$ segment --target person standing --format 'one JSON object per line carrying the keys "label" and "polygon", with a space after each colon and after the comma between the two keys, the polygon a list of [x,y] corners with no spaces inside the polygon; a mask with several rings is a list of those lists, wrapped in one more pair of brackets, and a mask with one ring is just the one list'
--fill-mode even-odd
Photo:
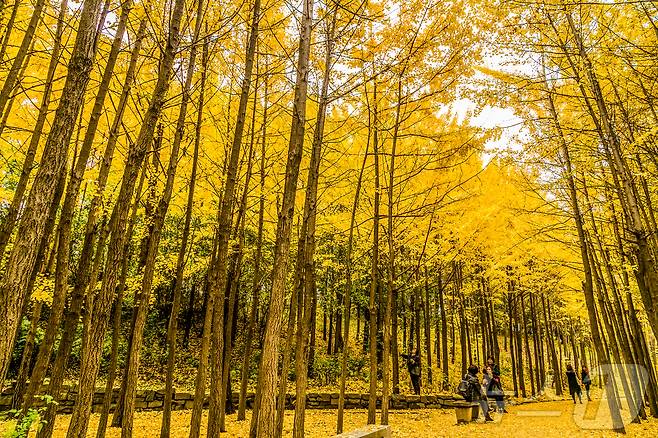
{"label": "person standing", "polygon": [[493,375],[493,368],[489,365],[485,366],[485,371],[483,379],[483,388],[489,400],[494,400],[496,404],[496,408],[499,413],[507,413],[504,406],[504,393],[500,384],[500,378]]}
{"label": "person standing", "polygon": [[581,384],[576,373],[571,364],[567,364],[566,369],[566,374],[569,387],[569,391],[575,405],[576,401],[576,395],[577,395],[580,403],[582,404],[582,398],[581,396],[582,392],[581,388]]}
{"label": "person standing", "polygon": [[421,367],[421,362],[420,357],[416,348],[413,348],[410,354],[402,354],[402,357],[406,359],[407,363],[407,367],[410,374],[411,379],[414,392],[415,395],[420,395]]}
{"label": "person standing", "polygon": [[482,392],[485,396],[487,400],[489,411],[494,410],[489,403],[489,400],[493,398],[489,391],[491,386],[493,382],[492,367],[487,365],[483,370],[483,375],[481,384]]}
{"label": "person standing", "polygon": [[487,357],[487,366],[490,366],[492,369],[492,373],[493,377],[498,379],[499,382],[500,380],[500,374],[501,376],[499,365],[495,363],[495,358],[491,355]]}
{"label": "person standing", "polygon": [[499,413],[507,413],[506,408],[505,410],[504,393],[501,381],[501,374],[500,370],[499,365],[495,363],[495,358],[491,355],[487,357],[487,364],[486,368],[490,368],[491,372],[492,380],[489,386],[487,391],[487,395],[495,401],[497,409]]}
{"label": "person standing", "polygon": [[581,371],[581,380],[583,385],[584,385],[588,401],[592,400],[590,396],[591,377],[589,371],[588,367],[585,365],[583,365]]}

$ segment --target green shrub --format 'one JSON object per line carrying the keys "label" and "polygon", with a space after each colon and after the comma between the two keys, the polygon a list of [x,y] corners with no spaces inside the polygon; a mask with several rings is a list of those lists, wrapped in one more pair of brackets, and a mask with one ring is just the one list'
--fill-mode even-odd
{"label": "green shrub", "polygon": [[37,428],[39,429],[46,423],[42,418],[42,414],[48,409],[49,405],[55,405],[58,403],[49,395],[44,395],[36,397],[45,402],[45,406],[34,408],[30,408],[24,416],[20,416],[20,410],[12,410],[8,412],[9,416],[16,418],[17,421],[15,425],[5,433],[5,438],[27,438],[32,427],[36,423],[38,423]]}

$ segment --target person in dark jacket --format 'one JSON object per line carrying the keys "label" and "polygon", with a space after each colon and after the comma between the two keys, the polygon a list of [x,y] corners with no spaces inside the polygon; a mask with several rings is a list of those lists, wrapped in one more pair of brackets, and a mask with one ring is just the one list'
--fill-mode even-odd
{"label": "person in dark jacket", "polygon": [[567,364],[566,369],[566,374],[570,393],[575,405],[576,401],[576,394],[580,402],[582,405],[582,398],[581,396],[582,392],[581,388],[581,384],[575,371],[572,365]]}
{"label": "person in dark jacket", "polygon": [[416,348],[413,348],[410,354],[402,354],[402,357],[406,359],[407,363],[407,367],[410,374],[411,379],[414,392],[415,395],[420,395],[421,366],[421,361]]}
{"label": "person in dark jacket", "polygon": [[501,374],[500,370],[499,365],[495,363],[495,360],[493,356],[488,356],[487,361],[487,367],[491,369],[492,380],[487,391],[487,396],[492,399],[496,402],[496,406],[499,413],[507,413],[506,408],[505,410],[504,393],[501,381]]}
{"label": "person in dark jacket", "polygon": [[585,388],[588,401],[591,401],[590,392],[591,378],[588,367],[585,365],[583,365],[581,371],[581,381]]}
{"label": "person in dark jacket", "polygon": [[[500,384],[500,378],[494,377],[493,372],[493,368],[488,365],[485,367],[485,371],[483,379],[483,389],[486,393],[488,400],[492,400],[495,401],[497,410],[500,413],[507,413],[504,406],[504,393]],[[495,408],[491,407],[490,409],[492,410]]]}
{"label": "person in dark jacket", "polygon": [[487,361],[487,366],[490,366],[492,369],[492,373],[493,377],[498,379],[499,382],[500,380],[500,374],[501,376],[499,365],[495,363],[495,358],[492,356],[488,356]]}
{"label": "person in dark jacket", "polygon": [[482,390],[482,386],[478,376],[479,368],[472,364],[468,369],[467,374],[462,378],[468,382],[470,390],[469,395],[466,399],[467,401],[479,403],[482,412],[486,421],[493,421],[493,418],[490,416],[488,402],[485,394]]}

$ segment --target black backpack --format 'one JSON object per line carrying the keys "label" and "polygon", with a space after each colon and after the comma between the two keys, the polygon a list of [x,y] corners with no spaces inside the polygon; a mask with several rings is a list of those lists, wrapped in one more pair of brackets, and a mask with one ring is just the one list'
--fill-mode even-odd
{"label": "black backpack", "polygon": [[465,400],[470,402],[473,398],[472,395],[472,386],[468,380],[467,381],[466,376],[464,376],[459,383],[457,387],[456,393],[462,396]]}

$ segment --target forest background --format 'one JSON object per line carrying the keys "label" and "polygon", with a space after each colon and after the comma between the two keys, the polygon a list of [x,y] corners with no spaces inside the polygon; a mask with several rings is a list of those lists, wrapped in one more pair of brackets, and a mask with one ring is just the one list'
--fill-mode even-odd
{"label": "forest background", "polygon": [[[658,415],[655,374],[658,294],[656,220],[656,50],[658,10],[654,2],[373,1],[114,1],[87,0],[82,3],[14,0],[0,3],[0,172],[0,331],[0,379],[13,386],[12,404],[25,416],[48,381],[48,395],[57,399],[64,382],[78,382],[79,392],[68,433],[72,437],[86,434],[95,386],[120,387],[120,401],[111,422],[131,434],[136,389],[167,387],[162,434],[168,436],[173,387],[196,392],[191,431],[198,434],[205,391],[210,390],[209,436],[223,431],[230,389],[240,393],[239,416],[245,416],[247,391],[257,390],[252,430],[261,437],[281,434],[282,408],[275,396],[294,388],[299,401],[310,388],[340,388],[339,431],[344,391],[370,393],[372,421],[375,395],[410,391],[401,354],[417,347],[423,361],[423,392],[451,391],[468,365],[493,355],[501,365],[507,388],[524,397],[540,393],[550,374],[559,395],[565,364],[634,363],[648,369],[647,413]],[[645,404],[630,370],[620,383],[629,403]],[[295,434],[304,434],[304,403],[296,404]],[[48,421],[39,436],[52,434],[53,405],[43,415]],[[102,428],[110,420],[110,401],[106,399]]]}

